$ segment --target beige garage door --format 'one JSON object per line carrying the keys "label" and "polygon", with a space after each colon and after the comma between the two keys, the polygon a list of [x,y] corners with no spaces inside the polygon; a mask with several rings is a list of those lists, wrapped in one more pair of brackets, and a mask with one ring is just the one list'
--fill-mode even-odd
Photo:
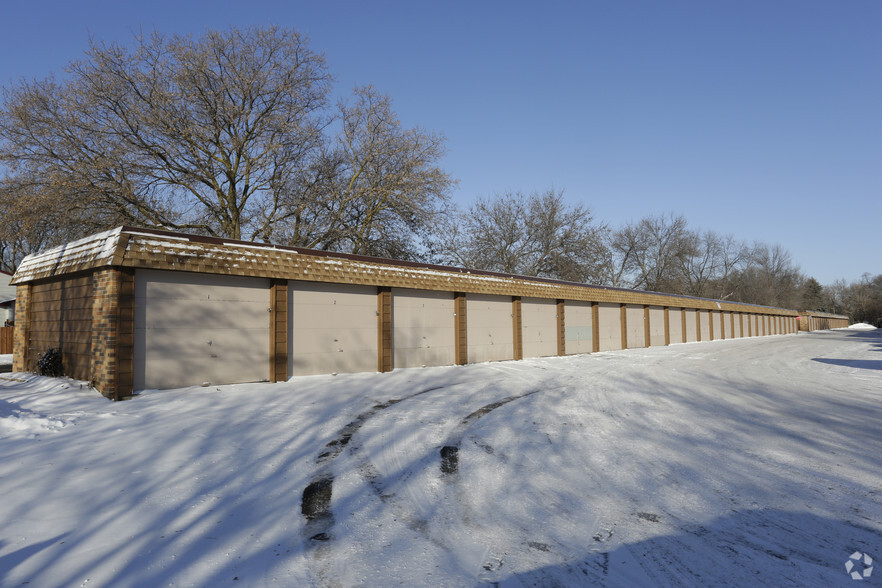
{"label": "beige garage door", "polygon": [[222,384],[260,381],[268,378],[269,370],[269,283],[266,279],[148,270],[138,270],[135,279],[134,389],[164,389],[209,383]]}
{"label": "beige garage door", "polygon": [[652,346],[665,346],[665,312],[663,307],[650,307],[650,340],[649,344]]}
{"label": "beige garage door", "polygon": [[394,368],[455,365],[455,320],[454,299],[452,293],[397,288],[392,290]]}
{"label": "beige garage door", "polygon": [[565,320],[566,354],[590,353],[593,351],[592,315],[591,303],[587,302],[567,300],[565,304]]}
{"label": "beige garage door", "polygon": [[466,298],[467,304],[467,319],[468,363],[475,363],[513,359],[513,325],[512,312],[513,308],[511,297],[476,294],[469,293]]}
{"label": "beige garage door", "polygon": [[599,336],[599,351],[618,350],[622,349],[621,308],[619,304],[611,303],[599,303],[598,308]]}
{"label": "beige garage door", "polygon": [[682,318],[683,316],[681,308],[669,308],[668,313],[668,323],[670,330],[669,338],[671,344],[678,344],[683,342],[683,337]]}
{"label": "beige garage door", "polygon": [[688,307],[685,311],[686,339],[685,337],[686,342],[694,342],[698,340],[697,314],[695,310]]}
{"label": "beige garage door", "polygon": [[710,332],[710,321],[711,319],[709,311],[705,310],[699,310],[700,332],[700,339],[702,342],[711,341]]}
{"label": "beige garage door", "polygon": [[645,322],[644,307],[635,305],[626,305],[627,337],[627,348],[641,348],[646,347],[645,334]]}
{"label": "beige garage door", "polygon": [[544,357],[557,355],[557,305],[555,299],[523,298],[521,306],[523,357]]}
{"label": "beige garage door", "polygon": [[312,282],[289,282],[289,375],[369,372],[378,370],[378,300],[376,287],[316,283]]}

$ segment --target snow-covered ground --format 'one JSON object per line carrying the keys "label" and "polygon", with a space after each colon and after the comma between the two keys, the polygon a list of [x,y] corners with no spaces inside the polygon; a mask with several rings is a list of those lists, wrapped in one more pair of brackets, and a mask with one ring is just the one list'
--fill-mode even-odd
{"label": "snow-covered ground", "polygon": [[0,366],[11,365],[12,365],[13,361],[13,355],[11,354],[0,354]]}
{"label": "snow-covered ground", "polygon": [[[391,373],[306,377],[280,383],[148,391],[129,401],[112,404],[81,383],[13,373],[0,375],[0,586],[353,586],[740,585],[856,586],[845,568],[865,573],[864,555],[882,558],[882,331],[845,330],[457,367],[398,370]],[[882,569],[861,582],[882,584]]]}

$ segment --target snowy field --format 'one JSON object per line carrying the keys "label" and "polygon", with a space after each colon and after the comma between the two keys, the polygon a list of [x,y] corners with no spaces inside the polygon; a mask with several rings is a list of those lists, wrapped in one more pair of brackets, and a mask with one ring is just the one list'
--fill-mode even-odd
{"label": "snowy field", "polygon": [[[82,587],[235,586],[519,586],[590,585],[623,586],[698,585],[853,586],[882,584],[882,568],[873,575],[860,555],[882,556],[882,331],[852,329],[544,359],[368,374],[306,377],[283,383],[147,391],[129,402],[111,403],[81,383],[13,373],[0,375],[0,586]],[[850,560],[852,572],[867,577],[855,583],[845,566]]]}

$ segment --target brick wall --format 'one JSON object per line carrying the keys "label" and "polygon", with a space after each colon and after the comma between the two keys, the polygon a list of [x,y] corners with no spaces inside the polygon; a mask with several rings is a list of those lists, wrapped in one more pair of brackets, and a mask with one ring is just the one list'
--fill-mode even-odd
{"label": "brick wall", "polygon": [[28,359],[29,315],[31,292],[31,285],[26,283],[17,286],[16,297],[16,309],[13,358],[13,371],[20,372],[25,372],[28,368]]}
{"label": "brick wall", "polygon": [[90,373],[92,385],[104,395],[117,400],[132,394],[133,373],[134,273],[113,268],[97,270],[93,275],[92,325]]}
{"label": "brick wall", "polygon": [[39,359],[49,348],[61,348],[64,374],[80,380],[90,380],[92,315],[92,274],[79,274],[31,284],[27,315],[27,370],[35,370]]}
{"label": "brick wall", "polygon": [[90,275],[59,279],[34,284],[26,283],[18,286],[16,309],[16,327],[14,337],[13,370],[18,371],[33,371],[41,353],[51,347],[61,347],[65,375],[88,382],[108,398],[119,399],[132,395],[134,326],[134,271],[125,269],[106,268],[97,270]]}

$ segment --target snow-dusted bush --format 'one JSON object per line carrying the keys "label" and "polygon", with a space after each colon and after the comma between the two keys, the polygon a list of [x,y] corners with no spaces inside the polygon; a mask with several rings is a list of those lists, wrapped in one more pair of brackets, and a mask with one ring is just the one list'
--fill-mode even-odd
{"label": "snow-dusted bush", "polygon": [[60,348],[51,348],[46,350],[37,362],[37,366],[39,374],[44,376],[55,377],[61,376],[63,372],[62,361],[62,353]]}

